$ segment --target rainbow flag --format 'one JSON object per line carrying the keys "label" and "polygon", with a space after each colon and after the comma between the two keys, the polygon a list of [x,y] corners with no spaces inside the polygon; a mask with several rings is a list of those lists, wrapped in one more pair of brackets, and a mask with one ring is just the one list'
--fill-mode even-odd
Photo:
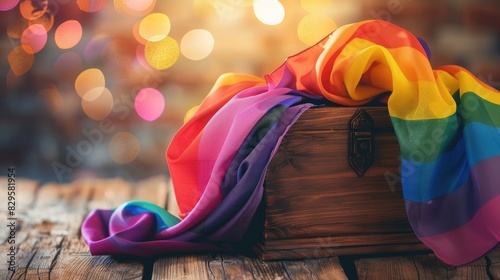
{"label": "rainbow flag", "polygon": [[143,201],[131,201],[115,209],[96,209],[89,214],[82,226],[82,234],[92,254],[120,254],[149,256],[170,252],[212,250],[223,249],[244,239],[262,197],[266,167],[287,131],[306,109],[330,102],[346,106],[358,106],[374,100],[386,102],[401,147],[403,192],[409,220],[417,236],[442,260],[453,265],[464,264],[480,257],[496,246],[500,238],[500,93],[458,66],[446,66],[433,70],[429,62],[429,52],[426,44],[407,31],[388,22],[372,20],[343,26],[315,45],[288,59],[276,70],[262,78],[247,75],[227,74],[221,76],[205,99],[172,140],[166,155],[180,211],[180,219],[173,216],[162,208]]}

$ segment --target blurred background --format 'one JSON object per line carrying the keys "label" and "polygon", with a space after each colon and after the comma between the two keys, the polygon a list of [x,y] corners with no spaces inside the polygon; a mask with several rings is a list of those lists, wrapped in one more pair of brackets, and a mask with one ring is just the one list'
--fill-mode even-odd
{"label": "blurred background", "polygon": [[224,0],[0,0],[0,177],[10,165],[16,167],[17,175],[43,181],[68,181],[84,177],[122,177],[129,180],[137,180],[159,174],[168,174],[165,152],[172,137],[182,124],[186,112],[201,102],[219,75],[229,71],[263,76],[279,66],[286,58],[313,44],[339,26],[366,19],[382,19],[402,26],[427,42],[432,52],[431,61],[434,67],[446,64],[456,64],[465,67],[481,79],[498,88],[500,84],[500,1],[494,0]]}

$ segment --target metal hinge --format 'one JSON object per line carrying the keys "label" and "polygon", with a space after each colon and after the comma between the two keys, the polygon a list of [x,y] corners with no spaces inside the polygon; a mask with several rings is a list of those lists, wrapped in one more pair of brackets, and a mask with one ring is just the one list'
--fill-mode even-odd
{"label": "metal hinge", "polygon": [[359,177],[362,177],[369,168],[373,162],[374,156],[374,135],[375,127],[374,122],[370,115],[363,109],[358,109],[349,121],[348,158],[349,164]]}

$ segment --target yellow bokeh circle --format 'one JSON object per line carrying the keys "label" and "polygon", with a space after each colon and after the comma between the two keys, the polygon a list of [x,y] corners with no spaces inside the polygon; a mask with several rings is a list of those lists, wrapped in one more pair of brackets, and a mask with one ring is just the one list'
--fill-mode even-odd
{"label": "yellow bokeh circle", "polygon": [[304,43],[308,45],[313,45],[322,39],[336,29],[336,25],[334,21],[329,17],[325,15],[320,13],[314,14],[308,14],[300,21],[297,29],[297,33],[300,40]]}
{"label": "yellow bokeh circle", "polygon": [[179,57],[180,53],[179,46],[176,40],[171,37],[167,36],[166,38],[160,41],[156,42],[148,42],[145,47],[144,52],[146,60],[151,67],[158,70],[163,70],[168,68],[175,64]]}
{"label": "yellow bokeh circle", "polygon": [[104,75],[100,69],[94,68],[90,68],[80,73],[77,77],[75,81],[74,87],[78,94],[81,98],[87,101],[93,101],[99,97],[104,90],[105,86],[105,79]]}
{"label": "yellow bokeh circle", "polygon": [[139,25],[139,29],[138,31],[141,37],[148,41],[157,42],[165,39],[168,35],[170,31],[171,26],[170,25],[170,20],[168,16],[162,13],[153,13],[148,15],[142,19]]}
{"label": "yellow bokeh circle", "polygon": [[200,60],[206,58],[212,52],[214,45],[214,39],[212,35],[209,31],[202,29],[196,29],[190,31],[184,35],[181,41],[180,48],[182,54],[189,59],[194,60]]}
{"label": "yellow bokeh circle", "polygon": [[317,13],[322,12],[326,9],[332,6],[332,0],[301,0],[301,5],[303,9],[304,10],[309,13]]}

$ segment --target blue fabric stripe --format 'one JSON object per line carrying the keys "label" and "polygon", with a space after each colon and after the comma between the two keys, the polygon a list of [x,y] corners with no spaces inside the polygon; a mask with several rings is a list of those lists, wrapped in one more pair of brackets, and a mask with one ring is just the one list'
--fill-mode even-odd
{"label": "blue fabric stripe", "polygon": [[460,139],[452,150],[441,155],[436,161],[430,162],[416,162],[402,159],[402,173],[403,195],[406,200],[414,202],[426,202],[440,196],[448,194],[454,191],[466,181],[470,174],[470,170],[467,159],[463,139]]}
{"label": "blue fabric stripe", "polygon": [[466,148],[468,157],[471,165],[472,166],[485,159],[495,156],[500,156],[500,141],[497,140],[500,139],[500,128],[487,125],[482,123],[476,122],[471,122],[464,127],[464,137],[467,144]]}
{"label": "blue fabric stripe", "polygon": [[466,181],[470,174],[470,169],[481,161],[496,156],[500,156],[500,142],[497,140],[500,136],[500,128],[490,126],[477,122],[473,122],[466,125],[463,130],[463,138],[455,146],[452,150],[443,154],[435,162],[418,162],[402,159],[402,182],[405,187],[403,191],[404,198],[409,201],[416,202],[426,202],[436,198],[453,192]]}

